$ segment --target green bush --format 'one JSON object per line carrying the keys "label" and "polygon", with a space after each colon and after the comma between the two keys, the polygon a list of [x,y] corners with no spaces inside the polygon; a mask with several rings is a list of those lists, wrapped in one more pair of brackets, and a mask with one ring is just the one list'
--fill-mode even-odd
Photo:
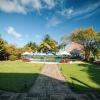
{"label": "green bush", "polygon": [[9,58],[10,61],[15,61],[17,58],[18,57],[14,55],[10,55]]}

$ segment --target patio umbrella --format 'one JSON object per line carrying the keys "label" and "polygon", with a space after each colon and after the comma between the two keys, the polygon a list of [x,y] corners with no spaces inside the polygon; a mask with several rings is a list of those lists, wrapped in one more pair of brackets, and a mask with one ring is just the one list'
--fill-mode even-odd
{"label": "patio umbrella", "polygon": [[21,55],[33,55],[33,53],[31,52],[25,52]]}
{"label": "patio umbrella", "polygon": [[43,53],[34,53],[34,55],[36,55],[43,56],[47,54]]}
{"label": "patio umbrella", "polygon": [[61,55],[71,55],[71,54],[65,51],[64,51],[59,54]]}

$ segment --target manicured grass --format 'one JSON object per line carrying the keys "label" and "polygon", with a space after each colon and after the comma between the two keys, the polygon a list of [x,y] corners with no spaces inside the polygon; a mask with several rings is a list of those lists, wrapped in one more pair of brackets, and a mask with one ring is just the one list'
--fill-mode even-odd
{"label": "manicured grass", "polygon": [[11,91],[20,92],[24,92],[29,90],[35,81],[37,77],[38,76],[40,71],[43,66],[43,64],[37,64],[29,63],[18,61],[3,61],[5,62],[0,62],[0,89]]}
{"label": "manicured grass", "polygon": [[87,90],[89,91],[94,90],[92,91],[97,90],[95,91],[100,90],[100,66],[95,65],[86,63],[83,64],[60,64],[59,66],[66,79],[66,80],[70,85],[71,83],[72,88],[78,92],[87,91]]}

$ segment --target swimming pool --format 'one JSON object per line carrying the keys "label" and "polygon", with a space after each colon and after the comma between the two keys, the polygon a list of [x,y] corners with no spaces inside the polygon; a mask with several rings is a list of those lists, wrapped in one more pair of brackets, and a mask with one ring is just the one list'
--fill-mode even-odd
{"label": "swimming pool", "polygon": [[62,60],[60,59],[48,59],[50,60],[46,59],[48,60],[40,59],[34,59],[30,61],[35,62],[60,62]]}

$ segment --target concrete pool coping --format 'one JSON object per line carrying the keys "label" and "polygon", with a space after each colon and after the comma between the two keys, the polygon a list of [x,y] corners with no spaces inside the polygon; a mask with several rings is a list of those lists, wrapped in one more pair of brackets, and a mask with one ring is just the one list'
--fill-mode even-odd
{"label": "concrete pool coping", "polygon": [[61,64],[58,62],[35,62],[31,61],[31,63],[37,63],[48,64]]}
{"label": "concrete pool coping", "polygon": [[[36,63],[49,64],[59,64],[61,62],[48,62],[44,60],[43,62],[39,61],[36,60],[42,60],[40,59],[31,59],[30,63],[31,62],[32,63]],[[33,62],[33,60],[34,60],[34,61]]]}
{"label": "concrete pool coping", "polygon": [[71,61],[67,63],[54,62],[41,62],[29,61],[32,63],[36,63],[49,64],[80,64],[85,62],[82,61]]}

